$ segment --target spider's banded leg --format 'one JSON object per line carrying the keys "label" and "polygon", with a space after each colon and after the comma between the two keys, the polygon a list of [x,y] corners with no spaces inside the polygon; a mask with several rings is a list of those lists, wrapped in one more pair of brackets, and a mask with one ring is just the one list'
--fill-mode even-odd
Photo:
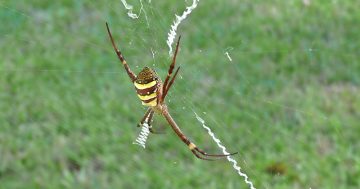
{"label": "spider's banded leg", "polygon": [[148,108],[140,122],[137,126],[139,127],[143,125],[146,120],[149,116],[150,113],[153,112],[151,108]]}
{"label": "spider's banded leg", "polygon": [[170,88],[174,82],[180,68],[181,67],[178,67],[175,73],[170,82],[166,88],[165,93],[163,93],[163,99],[165,99],[165,96],[166,98],[168,92]]}
{"label": "spider's banded leg", "polygon": [[[163,114],[165,118],[168,122],[177,135],[189,148],[195,156],[201,159],[208,160],[216,160],[207,158],[208,157],[226,157],[232,155],[236,154],[237,152],[236,153],[226,154],[209,154],[201,150],[184,135],[171,116],[167,110],[166,110],[161,114]],[[206,158],[199,155],[202,154],[200,155],[207,156]],[[200,154],[198,154],[199,152]]]}
{"label": "spider's banded leg", "polygon": [[136,80],[136,76],[131,70],[126,62],[126,61],[123,56],[121,52],[117,47],[115,43],[112,35],[107,22],[106,21],[106,25],[109,37],[111,41],[113,47],[119,59],[122,63],[126,71],[132,82],[134,82]]}
{"label": "spider's banded leg", "polygon": [[[168,82],[175,66],[177,53],[178,53],[178,49],[181,37],[180,35],[177,42],[177,43],[175,52],[173,58],[173,60],[169,68],[168,73],[164,82],[163,89],[162,93],[164,94],[166,90]],[[164,97],[161,99],[164,100]]]}
{"label": "spider's banded leg", "polygon": [[195,150],[203,155],[208,156],[218,157],[227,156],[234,155],[238,153],[239,152],[236,152],[224,155],[222,154],[209,154],[195,146],[194,148]]}

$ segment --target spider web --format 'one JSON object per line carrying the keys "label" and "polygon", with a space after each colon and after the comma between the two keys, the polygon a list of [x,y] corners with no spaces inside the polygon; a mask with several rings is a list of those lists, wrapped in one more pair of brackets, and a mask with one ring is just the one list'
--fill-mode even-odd
{"label": "spider web", "polygon": [[[11,83],[23,83],[26,89],[26,78],[38,75],[55,78],[54,87],[61,88],[75,101],[82,98],[81,85],[85,78],[94,78],[93,86],[88,86],[95,94],[99,85],[108,85],[108,81],[122,82],[110,86],[118,88],[110,90],[118,95],[118,99],[102,99],[103,103],[110,104],[111,100],[123,101],[115,104],[122,110],[116,108],[102,109],[111,116],[95,115],[106,118],[104,123],[97,123],[103,128],[110,128],[111,134],[97,137],[110,137],[112,142],[118,142],[121,150],[131,148],[132,156],[128,156],[134,164],[121,163],[120,173],[132,170],[139,175],[134,180],[124,181],[119,186],[132,186],[130,181],[145,180],[150,176],[140,173],[147,170],[152,161],[140,158],[145,155],[150,159],[164,157],[163,161],[175,156],[168,151],[185,150],[179,157],[171,163],[185,168],[174,166],[172,170],[160,168],[170,173],[189,168],[181,162],[191,160],[192,156],[172,133],[171,129],[166,129],[167,135],[149,135],[147,149],[142,151],[136,148],[124,147],[136,140],[136,131],[130,124],[136,125],[145,109],[141,109],[123,70],[119,65],[106,35],[105,22],[109,22],[116,41],[132,69],[137,72],[144,66],[150,66],[157,70],[160,76],[165,76],[171,60],[173,42],[179,34],[183,36],[176,65],[181,66],[180,73],[168,97],[168,101],[170,112],[185,134],[200,147],[210,152],[217,151],[216,144],[201,126],[210,128],[230,152],[239,151],[239,155],[231,158],[239,161],[244,173],[248,187],[254,188],[253,183],[260,188],[268,188],[273,184],[264,172],[275,172],[275,182],[282,182],[283,174],[289,174],[288,178],[304,187],[316,187],[317,183],[310,178],[315,175],[306,167],[313,165],[304,161],[303,157],[286,160],[287,152],[282,144],[288,142],[287,136],[294,136],[295,147],[305,145],[307,140],[318,142],[318,146],[323,153],[331,153],[327,146],[337,140],[318,133],[312,134],[308,128],[314,126],[307,124],[328,125],[336,132],[335,138],[345,138],[345,134],[340,128],[350,122],[339,121],[323,112],[316,111],[317,107],[309,102],[300,103],[292,98],[301,98],[302,94],[309,92],[318,100],[316,92],[308,91],[304,84],[312,79],[301,81],[302,75],[286,75],[290,77],[298,77],[300,85],[305,88],[295,91],[289,91],[286,84],[281,83],[283,92],[289,96],[283,99],[270,95],[276,90],[275,83],[280,81],[269,77],[266,71],[278,71],[272,61],[284,56],[289,59],[289,63],[280,66],[279,77],[285,77],[281,72],[287,69],[294,73],[303,67],[291,61],[301,55],[305,57],[302,61],[310,63],[309,67],[317,67],[316,62],[329,49],[321,49],[319,43],[315,38],[299,46],[264,46],[254,47],[255,38],[260,36],[255,33],[252,39],[230,40],[223,36],[235,36],[250,23],[240,18],[240,23],[229,15],[222,15],[224,24],[211,20],[215,18],[210,16],[223,8],[232,10],[232,2],[220,4],[203,1],[187,1],[174,3],[171,7],[163,2],[141,0],[137,1],[105,1],[101,7],[94,1],[75,3],[72,8],[54,9],[50,6],[43,9],[41,2],[28,7],[14,3],[0,2],[1,14],[7,26],[0,29],[3,63],[0,68],[3,91],[8,91]],[[60,94],[52,96],[32,96],[28,99],[19,99],[12,97],[11,92],[6,92],[1,95],[1,102],[11,101],[13,106],[5,105],[2,112],[14,112],[21,111],[21,104],[30,104],[45,99],[54,99],[61,102]],[[213,174],[220,173],[229,176],[229,188],[244,187],[244,180],[236,180],[232,175],[231,169],[224,164],[214,165],[195,160],[194,167],[199,170],[212,172],[211,167],[217,167]],[[9,120],[10,115],[4,114],[1,118],[5,124],[0,136],[0,141],[5,141],[7,135],[22,136],[21,131],[13,133],[9,131],[14,125]],[[62,175],[70,186],[73,180],[91,179],[88,170],[80,171],[74,176],[65,170]],[[155,129],[165,129],[167,124],[156,115],[153,125]],[[21,125],[41,122],[43,118],[39,115],[23,121]],[[28,94],[44,90],[41,85],[27,88]],[[261,159],[262,153],[275,163],[260,162],[264,165],[256,165]],[[252,68],[261,78],[257,80],[246,72]],[[252,8],[253,4],[246,1],[238,11]],[[37,26],[29,32],[16,32],[29,25]],[[333,86],[328,88],[329,92],[349,90]],[[283,122],[301,126],[286,128],[279,126]],[[9,154],[8,148],[1,147],[0,154]],[[122,155],[123,151],[111,149],[111,153]],[[358,86],[349,89],[351,94],[358,92]],[[64,57],[61,53],[68,54],[68,58],[57,61],[57,57]],[[274,135],[273,142],[261,135]],[[12,81],[19,75],[24,75],[24,80]],[[284,130],[301,133],[297,135],[289,135]],[[7,167],[7,162],[3,159],[0,167]],[[74,106],[63,104],[64,111]],[[348,152],[347,158],[353,161],[352,152]],[[352,57],[351,53],[345,51],[344,57]],[[30,52],[45,56],[28,56]],[[95,59],[88,60],[89,54],[94,54]],[[94,120],[85,114],[83,120]],[[171,183],[165,183],[161,186],[169,188]],[[6,48],[6,46],[19,47],[15,50]],[[212,183],[214,188],[225,187]],[[69,19],[68,14],[74,14],[75,18]],[[214,7],[214,13],[210,13],[209,7]],[[206,23],[213,23],[212,27],[206,27]],[[124,163],[129,159],[118,158]],[[147,136],[143,127],[142,136]],[[97,132],[109,134],[101,129]],[[172,164],[162,163],[169,168]],[[270,31],[271,26],[263,26]],[[53,88],[44,86],[48,91]],[[109,125],[118,125],[115,129]],[[192,174],[201,180],[201,176]],[[265,143],[273,144],[273,148]],[[337,178],[332,173],[331,178]]]}

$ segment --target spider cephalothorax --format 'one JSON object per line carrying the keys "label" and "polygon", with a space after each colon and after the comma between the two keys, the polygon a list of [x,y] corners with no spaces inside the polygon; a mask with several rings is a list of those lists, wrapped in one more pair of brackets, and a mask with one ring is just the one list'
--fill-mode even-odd
{"label": "spider cephalothorax", "polygon": [[225,154],[209,154],[199,148],[186,137],[182,132],[176,123],[171,116],[165,103],[164,100],[167,95],[169,90],[174,82],[177,75],[180,67],[177,68],[174,74],[172,74],[175,66],[176,57],[178,50],[180,40],[180,36],[177,42],[176,47],[175,53],[167,75],[163,85],[160,79],[157,75],[155,71],[150,68],[146,67],[136,76],[131,70],[127,64],[123,56],[120,51],[116,46],[107,23],[106,24],[108,33],[114,49],[119,59],[122,63],[129,77],[135,86],[136,91],[138,96],[141,100],[142,104],[149,107],[144,116],[140,122],[140,126],[146,123],[149,127],[150,132],[154,133],[151,126],[153,116],[155,112],[163,115],[177,135],[188,147],[195,156],[201,159],[210,160],[214,160],[207,157],[225,157],[237,153]]}
{"label": "spider cephalothorax", "polygon": [[141,84],[145,84],[153,81],[158,80],[158,77],[155,71],[147,66],[143,68],[138,75],[135,82]]}

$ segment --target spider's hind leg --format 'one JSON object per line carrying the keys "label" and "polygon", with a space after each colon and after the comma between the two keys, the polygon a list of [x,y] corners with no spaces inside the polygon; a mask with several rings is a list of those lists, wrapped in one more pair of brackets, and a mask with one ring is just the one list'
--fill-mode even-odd
{"label": "spider's hind leg", "polygon": [[146,111],[146,112],[144,116],[140,122],[137,126],[137,127],[141,127],[142,126],[146,123],[148,125],[149,129],[150,132],[154,134],[164,134],[164,132],[159,132],[154,130],[152,126],[153,118],[153,116],[155,112],[150,108]]}
{"label": "spider's hind leg", "polygon": [[151,112],[150,113],[149,118],[147,124],[148,122],[149,130],[150,132],[154,134],[165,134],[165,132],[160,132],[162,131],[158,132],[160,131],[155,131],[152,126],[153,117],[154,113],[154,111],[153,111]]}
{"label": "spider's hind leg", "polygon": [[141,127],[145,122],[149,116],[150,113],[153,112],[151,108],[148,108],[140,122],[140,123],[137,124],[137,127]]}

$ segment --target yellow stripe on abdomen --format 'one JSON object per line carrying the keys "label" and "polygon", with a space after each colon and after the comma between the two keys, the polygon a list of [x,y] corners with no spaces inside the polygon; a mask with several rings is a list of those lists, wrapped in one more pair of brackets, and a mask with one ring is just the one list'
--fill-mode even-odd
{"label": "yellow stripe on abdomen", "polygon": [[135,87],[138,89],[144,89],[152,87],[156,85],[157,83],[155,80],[154,81],[144,84],[139,84],[141,83],[134,82]]}
{"label": "yellow stripe on abdomen", "polygon": [[148,100],[157,96],[156,92],[153,93],[148,95],[139,95],[138,93],[138,97],[142,100]]}
{"label": "yellow stripe on abdomen", "polygon": [[156,106],[157,104],[157,98],[153,98],[155,99],[151,101],[146,103],[147,102],[142,102],[142,105],[149,106]]}
{"label": "yellow stripe on abdomen", "polygon": [[144,81],[140,81],[136,82],[135,80],[134,84],[137,91],[137,94],[140,99],[141,100],[143,105],[152,107],[157,106],[157,80],[154,80],[147,83],[144,83]]}

